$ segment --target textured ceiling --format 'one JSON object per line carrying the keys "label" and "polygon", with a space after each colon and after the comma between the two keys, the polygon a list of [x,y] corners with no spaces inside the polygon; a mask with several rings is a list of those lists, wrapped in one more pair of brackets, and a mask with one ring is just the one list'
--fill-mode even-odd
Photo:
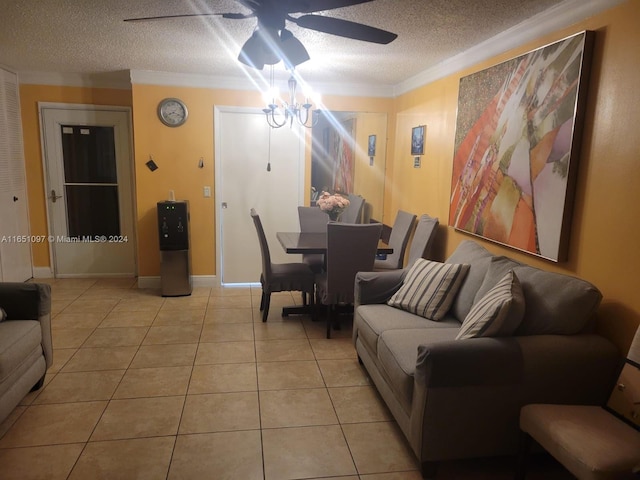
{"label": "textured ceiling", "polygon": [[[243,77],[245,70],[237,60],[238,52],[255,27],[256,19],[235,20],[212,17],[187,18],[145,22],[123,22],[125,18],[207,12],[248,12],[235,0],[0,0],[0,63],[20,72],[50,72],[91,74],[132,70],[143,70],[228,77]],[[397,33],[399,38],[387,45],[372,44],[302,29],[291,23],[287,26],[308,50],[312,59],[296,68],[302,76],[313,81],[377,85],[395,85],[558,4],[562,0],[376,0],[372,2],[329,11],[326,15],[364,23]]]}

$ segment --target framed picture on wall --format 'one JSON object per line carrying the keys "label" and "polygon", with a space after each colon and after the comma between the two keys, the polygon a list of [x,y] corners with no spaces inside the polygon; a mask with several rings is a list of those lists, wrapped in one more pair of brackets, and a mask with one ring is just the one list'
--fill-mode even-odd
{"label": "framed picture on wall", "polygon": [[584,31],[577,34],[460,79],[450,201],[449,224],[459,230],[553,261],[566,261],[583,118],[586,104],[587,85],[594,32]]}
{"label": "framed picture on wall", "polygon": [[424,144],[425,130],[426,126],[423,126],[412,127],[411,146],[411,156],[424,155]]}
{"label": "framed picture on wall", "polygon": [[373,157],[371,156],[375,156],[376,148],[376,135],[369,135],[368,140],[368,156]]}

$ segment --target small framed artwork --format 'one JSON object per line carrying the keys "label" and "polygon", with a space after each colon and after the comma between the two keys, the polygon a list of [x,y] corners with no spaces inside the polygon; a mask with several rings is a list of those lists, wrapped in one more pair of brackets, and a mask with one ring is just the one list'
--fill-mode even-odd
{"label": "small framed artwork", "polygon": [[376,146],[376,135],[369,135],[368,140],[368,156],[372,157],[375,156]]}
{"label": "small framed artwork", "polygon": [[415,156],[418,155],[424,155],[424,143],[425,131],[426,125],[421,125],[423,126],[412,127],[411,146],[411,155]]}

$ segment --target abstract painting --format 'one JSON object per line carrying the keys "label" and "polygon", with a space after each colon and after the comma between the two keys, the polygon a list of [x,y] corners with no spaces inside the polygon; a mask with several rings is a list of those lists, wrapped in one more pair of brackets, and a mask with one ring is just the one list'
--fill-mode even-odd
{"label": "abstract painting", "polygon": [[449,223],[457,229],[557,262],[566,260],[583,116],[585,108],[590,59],[594,32],[585,31],[460,79],[450,204]]}

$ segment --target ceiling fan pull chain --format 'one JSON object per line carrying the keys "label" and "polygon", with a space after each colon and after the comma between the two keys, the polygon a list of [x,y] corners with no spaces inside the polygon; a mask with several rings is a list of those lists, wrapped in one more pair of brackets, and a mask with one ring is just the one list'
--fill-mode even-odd
{"label": "ceiling fan pull chain", "polygon": [[271,142],[272,128],[269,128],[268,133],[268,151],[267,153],[268,157],[268,161],[266,170],[267,172],[271,172],[271,164],[270,160],[271,156]]}

